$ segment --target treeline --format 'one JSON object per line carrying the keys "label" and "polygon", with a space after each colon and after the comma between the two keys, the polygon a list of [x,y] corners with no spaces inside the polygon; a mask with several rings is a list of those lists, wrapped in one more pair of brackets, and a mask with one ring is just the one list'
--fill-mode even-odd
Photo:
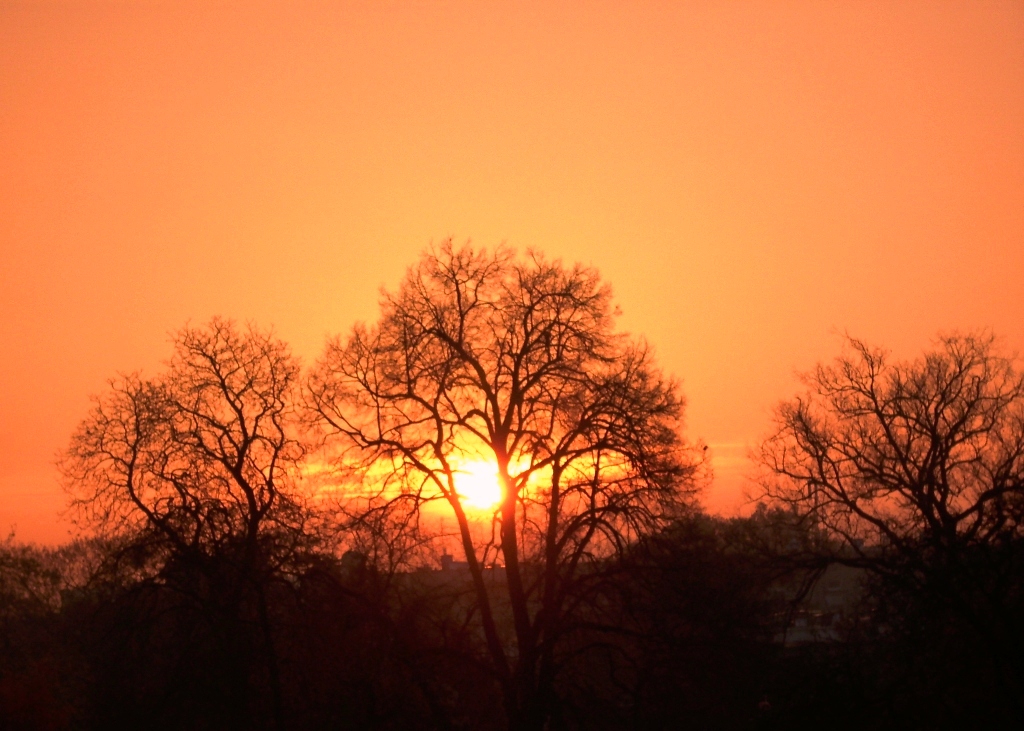
{"label": "treeline", "polygon": [[[683,398],[676,382],[662,374],[645,343],[617,331],[610,290],[592,269],[500,248],[489,252],[445,243],[426,253],[397,290],[382,295],[380,320],[328,341],[321,358],[305,369],[273,333],[220,320],[176,332],[166,369],[155,375],[121,374],[100,394],[60,459],[60,470],[83,537],[69,546],[46,550],[6,541],[0,548],[0,728],[477,729],[733,728],[1001,726],[1024,720],[1024,382],[1016,361],[986,335],[952,335],[918,360],[900,363],[852,338],[844,355],[806,376],[807,391],[776,410],[776,429],[760,447],[759,507],[750,517],[725,519],[702,514],[697,497],[710,475],[706,449],[682,437]],[[492,472],[501,492],[487,508],[470,495],[466,475]]]}
{"label": "treeline", "polygon": [[[482,645],[465,574],[430,570],[388,576],[357,559],[342,560],[329,551],[310,552],[267,588],[265,619],[252,598],[231,597],[232,559],[205,555],[204,566],[163,565],[143,579],[144,549],[88,541],[50,550],[5,543],[0,558],[0,721],[9,729],[121,728],[506,729],[501,692]],[[695,515],[640,543],[590,581],[587,604],[578,608],[577,626],[560,649],[551,729],[690,728],[942,728],[1009,725],[1020,713],[995,672],[985,637],[951,611],[860,574],[861,592],[829,602],[819,542],[787,512],[762,510],[750,518],[724,519]],[[802,625],[813,631],[793,639]]]}

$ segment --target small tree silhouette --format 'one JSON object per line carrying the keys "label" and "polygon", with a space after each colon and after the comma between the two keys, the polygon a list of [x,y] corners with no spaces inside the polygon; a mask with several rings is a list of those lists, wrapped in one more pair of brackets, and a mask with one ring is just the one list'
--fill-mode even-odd
{"label": "small tree silhouette", "polygon": [[261,631],[276,720],[281,722],[280,687],[265,589],[304,538],[305,510],[294,487],[306,448],[298,432],[297,395],[299,367],[283,343],[251,326],[241,330],[229,321],[214,319],[205,327],[185,327],[174,336],[174,353],[164,374],[146,380],[135,373],[112,380],[107,393],[95,399],[93,411],[80,425],[59,465],[78,520],[113,535],[137,537],[129,545],[155,551],[162,583],[212,603],[214,613],[242,622],[251,612]]}
{"label": "small tree silhouette", "polygon": [[838,559],[870,570],[890,601],[904,601],[903,616],[912,611],[924,617],[953,617],[971,632],[1002,688],[1024,716],[1020,622],[1024,553],[1024,379],[1013,359],[999,354],[990,335],[955,335],[942,338],[935,350],[912,362],[892,363],[885,352],[850,338],[848,354],[806,376],[808,393],[777,408],[775,433],[762,444],[761,461],[769,473],[763,483],[763,497],[789,505],[828,529],[845,546]]}

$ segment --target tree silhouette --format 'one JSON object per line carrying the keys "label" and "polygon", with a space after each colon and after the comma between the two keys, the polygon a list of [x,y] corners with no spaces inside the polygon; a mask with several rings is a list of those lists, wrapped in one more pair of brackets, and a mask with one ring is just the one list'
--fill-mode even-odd
{"label": "tree silhouette", "polygon": [[[684,508],[693,490],[698,461],[679,437],[683,404],[676,384],[660,374],[645,344],[615,331],[610,291],[594,270],[581,266],[566,267],[532,251],[522,258],[502,247],[493,252],[455,247],[448,240],[410,269],[398,292],[382,294],[380,321],[371,326],[357,326],[346,340],[331,340],[309,383],[312,402],[341,452],[337,462],[361,473],[366,509],[393,517],[405,529],[417,522],[426,503],[443,501],[454,516],[475,595],[486,646],[513,728],[540,728],[557,709],[554,680],[558,669],[558,646],[571,627],[568,619],[579,596],[577,583],[599,563]],[[487,537],[474,530],[471,509],[459,491],[459,472],[469,462],[482,459],[492,463],[503,492]],[[503,581],[488,580],[486,573],[495,564],[503,569]]]}
{"label": "tree silhouette", "polygon": [[[903,602],[897,615],[950,616],[970,631],[1005,692],[1022,712],[1021,632],[1024,513],[1024,379],[1012,359],[999,354],[990,336],[958,335],[941,338],[936,349],[914,362],[891,363],[886,353],[851,337],[848,354],[807,376],[808,393],[777,408],[777,431],[762,445],[761,460],[771,475],[764,482],[764,496],[793,506],[798,512],[819,522],[844,543],[839,559],[868,569],[877,577],[888,602]],[[955,644],[948,636],[942,646],[948,649]],[[933,647],[938,632],[928,638]]]}
{"label": "tree silhouette", "polygon": [[187,327],[175,334],[173,355],[164,374],[147,380],[134,373],[111,381],[108,392],[96,399],[92,413],[81,423],[60,463],[66,487],[71,495],[78,520],[113,535],[137,537],[129,544],[137,551],[141,545],[154,553],[162,582],[201,599],[236,624],[252,614],[260,629],[276,718],[280,726],[281,715],[278,673],[265,591],[292,550],[302,543],[305,512],[294,486],[306,447],[298,432],[297,395],[299,367],[284,344],[254,327],[240,329],[229,321],[214,319],[205,327]]}

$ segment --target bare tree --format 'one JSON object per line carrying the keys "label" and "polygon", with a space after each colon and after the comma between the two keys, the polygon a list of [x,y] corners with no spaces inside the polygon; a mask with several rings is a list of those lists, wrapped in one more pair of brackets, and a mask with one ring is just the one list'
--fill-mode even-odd
{"label": "bare tree", "polygon": [[[568,628],[574,582],[638,536],[656,528],[688,503],[699,462],[680,437],[683,401],[674,382],[662,376],[645,344],[615,331],[610,291],[594,270],[577,265],[570,268],[532,251],[520,259],[504,247],[492,252],[454,247],[448,240],[410,269],[398,292],[382,294],[380,321],[372,326],[357,326],[346,340],[331,340],[309,383],[312,403],[343,452],[339,462],[361,472],[366,508],[385,511],[405,526],[418,525],[424,505],[438,500],[450,508],[473,583],[488,653],[503,690],[512,727],[539,728],[554,710],[553,684],[557,668],[556,648]],[[490,535],[474,529],[472,513],[460,489],[460,471],[474,459],[492,463],[502,498],[493,510]],[[504,582],[488,582],[484,574],[495,564],[503,568]],[[502,631],[504,609],[511,615],[511,637]]]}
{"label": "bare tree", "polygon": [[299,466],[305,452],[296,411],[299,366],[282,342],[251,326],[241,330],[229,321],[214,319],[205,327],[185,327],[174,336],[174,353],[164,374],[147,380],[134,373],[111,381],[109,391],[96,399],[92,413],[80,424],[60,464],[79,521],[114,536],[136,535],[141,543],[154,546],[167,565],[184,565],[209,574],[207,583],[221,593],[220,605],[237,618],[251,596],[264,639],[278,722],[281,714],[276,662],[267,611],[265,588],[281,567],[284,556],[302,540],[305,512],[296,490]]}
{"label": "bare tree", "polygon": [[765,498],[789,505],[825,526],[845,546],[838,559],[866,568],[892,586],[930,602],[939,602],[973,627],[997,665],[997,672],[1020,702],[1020,579],[1024,517],[1024,379],[1013,359],[999,353],[990,335],[956,335],[942,338],[935,350],[912,362],[891,362],[885,352],[849,338],[849,352],[831,365],[822,365],[806,377],[808,393],[777,408],[777,431],[762,445],[761,460],[770,474],[763,483]]}

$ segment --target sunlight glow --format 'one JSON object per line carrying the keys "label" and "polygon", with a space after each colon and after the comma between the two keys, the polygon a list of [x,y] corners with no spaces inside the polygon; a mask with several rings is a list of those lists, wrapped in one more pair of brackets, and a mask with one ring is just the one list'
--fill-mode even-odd
{"label": "sunlight glow", "polygon": [[497,471],[497,467],[493,462],[483,461],[476,461],[467,463],[459,468],[455,478],[456,488],[465,506],[480,509],[494,509],[502,499],[502,491]]}

